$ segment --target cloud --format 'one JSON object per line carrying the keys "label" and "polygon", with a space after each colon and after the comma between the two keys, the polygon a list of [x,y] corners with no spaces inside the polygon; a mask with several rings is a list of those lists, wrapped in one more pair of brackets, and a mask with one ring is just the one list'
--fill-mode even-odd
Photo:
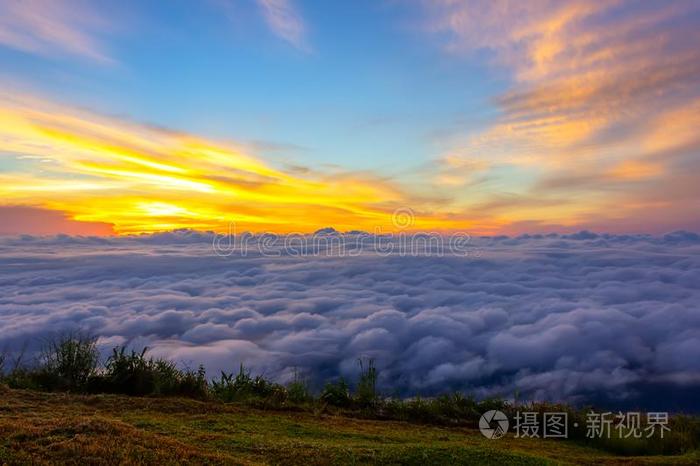
{"label": "cloud", "polygon": [[[0,237],[0,348],[17,349],[43,335],[79,327],[101,335],[103,348],[119,343],[152,348],[153,353],[192,367],[204,362],[212,374],[237,368],[240,362],[279,381],[289,381],[296,368],[311,375],[317,387],[328,377],[356,377],[358,357],[375,357],[381,372],[380,387],[398,389],[404,394],[434,394],[457,388],[482,396],[499,395],[579,402],[606,400],[643,406],[666,393],[700,386],[700,319],[697,308],[700,273],[700,236],[682,231],[663,236],[598,234],[590,232],[473,238],[471,244],[482,252],[478,257],[449,254],[439,257],[372,253],[372,242],[363,254],[348,256],[270,254],[284,244],[283,238],[260,253],[257,247],[263,236],[250,237],[249,254],[223,257],[211,253],[212,235],[185,230],[164,234],[117,237]],[[677,405],[669,398],[667,407],[698,410],[700,406]]]}
{"label": "cloud", "polygon": [[9,0],[0,3],[0,45],[30,53],[52,57],[56,55],[72,55],[107,64],[114,62],[106,52],[98,37],[100,32],[110,28],[109,23],[99,15],[91,3],[78,0]]}
{"label": "cloud", "polygon": [[273,33],[299,50],[306,51],[310,50],[306,40],[306,27],[302,18],[292,3],[293,0],[257,0],[267,24]]}
{"label": "cloud", "polygon": [[[237,231],[309,232],[330,225],[345,230],[396,231],[395,211],[412,211],[411,229],[426,231],[465,231],[484,233],[511,231],[526,222],[563,226],[567,229],[596,228],[619,231],[662,231],[697,228],[700,221],[695,215],[700,197],[692,175],[697,169],[698,137],[693,130],[698,122],[699,99],[688,101],[674,109],[649,117],[643,134],[635,141],[640,150],[633,155],[591,165],[584,157],[570,163],[556,162],[559,152],[550,154],[553,160],[529,166],[522,161],[490,160],[484,156],[501,147],[512,150],[522,138],[512,127],[499,138],[500,124],[480,136],[481,142],[467,151],[483,150],[484,157],[474,158],[456,150],[435,167],[423,167],[437,177],[442,189],[428,189],[423,179],[390,179],[371,172],[345,172],[336,168],[305,169],[294,166],[277,166],[238,143],[210,139],[74,108],[22,93],[8,91],[0,95],[0,150],[11,168],[0,174],[0,204],[37,207],[62,212],[75,221],[113,224],[116,234],[161,231],[183,228],[224,232],[234,223]],[[527,160],[529,147],[538,141],[519,146]]]}
{"label": "cloud", "polygon": [[[484,130],[457,131],[440,142],[447,148],[439,164],[448,168],[461,158],[464,164],[486,164],[489,181],[468,191],[475,204],[482,203],[484,197],[509,193],[527,198],[536,197],[544,201],[563,200],[559,208],[502,211],[502,215],[512,221],[537,220],[551,223],[580,224],[585,217],[606,216],[614,208],[616,217],[631,222],[663,216],[671,202],[686,213],[696,208],[698,197],[684,200],[682,208],[657,185],[683,184],[688,164],[696,163],[700,152],[700,139],[692,129],[698,122],[700,52],[695,46],[699,38],[700,8],[697,2],[650,3],[633,0],[589,2],[576,0],[519,2],[508,0],[482,1],[427,0],[423,2],[430,32],[444,44],[446,52],[456,59],[484,59],[509,77],[508,88],[492,100],[501,112]],[[656,205],[646,202],[645,193],[654,190]]]}
{"label": "cloud", "polygon": [[109,235],[114,233],[112,224],[97,222],[83,222],[72,220],[63,212],[33,207],[17,206],[0,206],[0,216],[3,220],[0,230],[0,235],[17,235],[21,234],[38,235],[46,235],[60,233],[72,235],[98,236]]}

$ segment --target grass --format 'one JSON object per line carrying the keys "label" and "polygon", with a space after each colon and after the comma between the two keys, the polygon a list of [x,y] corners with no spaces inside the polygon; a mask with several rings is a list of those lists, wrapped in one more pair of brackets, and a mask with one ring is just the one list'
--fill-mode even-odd
{"label": "grass", "polygon": [[[700,418],[675,415],[668,420],[669,431],[662,439],[658,434],[651,438],[588,438],[586,432],[587,410],[548,403],[512,404],[498,398],[479,400],[459,392],[445,394],[432,398],[386,398],[377,389],[378,372],[372,360],[358,360],[360,372],[358,379],[350,383],[342,378],[327,382],[320,393],[312,393],[306,380],[296,373],[293,381],[285,386],[250,372],[241,364],[237,372],[221,372],[220,377],[208,378],[204,367],[181,370],[171,361],[148,357],[146,349],[138,352],[117,346],[103,365],[99,360],[94,336],[72,333],[46,341],[40,357],[33,365],[21,364],[21,354],[9,368],[6,356],[0,355],[0,385],[8,393],[41,399],[37,391],[54,393],[45,395],[45,400],[62,400],[74,409],[56,405],[57,410],[65,410],[48,430],[37,433],[35,429],[11,434],[8,441],[0,442],[0,463],[34,463],[54,451],[66,451],[58,462],[68,462],[77,455],[85,463],[108,453],[126,463],[160,463],[169,461],[178,445],[171,441],[188,443],[199,435],[202,441],[196,450],[182,451],[174,456],[202,455],[195,462],[230,463],[235,458],[249,458],[253,462],[305,462],[307,455],[324,458],[321,464],[336,463],[489,463],[494,454],[500,462],[529,463],[561,458],[543,455],[541,449],[569,451],[589,448],[588,453],[615,455],[661,459],[660,454],[678,461],[696,457],[700,443]],[[493,409],[502,410],[513,420],[516,411],[568,413],[570,429],[568,440],[550,441],[515,439],[488,441],[474,429],[482,413]],[[142,406],[147,399],[146,417],[136,417],[140,410],[112,420],[106,416],[116,410],[102,403],[111,399],[116,406]],[[375,426],[383,434],[365,438],[355,432],[337,433],[338,425]],[[422,436],[428,432],[459,432],[459,442],[444,444],[443,440]],[[313,428],[299,424],[286,429],[284,421],[290,416],[318,422]],[[116,440],[129,437],[136,441],[113,451],[101,451]],[[87,418],[80,414],[82,405],[100,404],[94,416]],[[164,420],[173,405],[176,411],[195,406],[186,415]],[[140,435],[148,432],[163,436],[167,449],[160,451],[157,438]],[[251,421],[242,433],[231,426],[241,424],[243,418]],[[35,457],[30,453],[43,445],[51,447]],[[379,445],[347,442],[358,437]],[[535,455],[520,451],[535,446]],[[242,417],[231,418],[231,413],[247,413]],[[23,439],[35,439],[36,443],[22,444]],[[218,457],[232,449],[234,456]],[[320,427],[318,423],[321,419],[332,424]],[[406,437],[396,438],[396,432],[406,432]],[[260,458],[252,454],[263,448]],[[35,419],[29,427],[42,424]],[[14,425],[23,426],[19,417]],[[276,441],[265,441],[271,435]],[[11,439],[20,439],[18,446]],[[33,416],[30,408],[25,414]]]}
{"label": "grass", "polygon": [[11,389],[0,385],[0,464],[179,464],[184,463],[211,464],[446,464],[697,464],[700,458],[696,452],[679,456],[623,457],[574,442],[547,440],[519,439],[508,436],[498,440],[488,440],[473,428],[422,425],[404,422],[352,418],[326,412],[263,410],[245,404],[167,397],[132,397],[121,395],[84,395]]}

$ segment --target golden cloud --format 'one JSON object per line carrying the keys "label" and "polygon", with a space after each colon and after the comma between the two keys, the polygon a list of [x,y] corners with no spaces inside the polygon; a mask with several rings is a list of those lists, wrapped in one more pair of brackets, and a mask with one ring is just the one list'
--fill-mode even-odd
{"label": "golden cloud", "polygon": [[3,98],[0,107],[0,152],[30,159],[30,168],[6,172],[0,176],[0,195],[6,205],[33,205],[69,213],[72,219],[81,221],[111,223],[118,233],[150,232],[185,227],[205,230],[226,231],[232,221],[240,230],[285,232],[296,231],[305,232],[330,225],[340,229],[395,230],[391,214],[397,207],[410,207],[416,210],[415,228],[444,230],[470,227],[469,223],[412,196],[396,185],[368,174],[307,172],[304,177],[273,167],[261,159],[245,153],[233,144],[217,142],[190,135],[79,111],[34,98]]}

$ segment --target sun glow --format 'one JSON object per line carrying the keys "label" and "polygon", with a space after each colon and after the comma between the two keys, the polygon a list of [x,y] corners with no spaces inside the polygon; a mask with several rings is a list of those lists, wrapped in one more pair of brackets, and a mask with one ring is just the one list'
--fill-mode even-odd
{"label": "sun glow", "polygon": [[[177,228],[190,228],[225,231],[233,221],[238,228],[253,231],[304,232],[328,225],[350,229],[359,228],[393,230],[392,213],[396,208],[416,204],[405,192],[387,181],[345,173],[333,174],[314,173],[304,178],[277,169],[231,145],[68,109],[34,99],[28,103],[5,100],[0,111],[0,151],[19,157],[38,157],[34,162],[40,169],[10,172],[3,175],[0,193],[5,204],[30,204],[66,212],[75,220],[111,223],[117,233],[149,232]],[[431,209],[429,214],[415,216],[413,227],[448,230],[468,227],[468,222]]]}

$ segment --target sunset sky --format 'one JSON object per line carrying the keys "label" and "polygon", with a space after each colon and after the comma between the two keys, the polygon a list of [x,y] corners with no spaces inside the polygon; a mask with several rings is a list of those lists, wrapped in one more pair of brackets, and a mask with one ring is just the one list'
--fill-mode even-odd
{"label": "sunset sky", "polygon": [[658,233],[681,229],[700,231],[700,1],[545,1],[372,0],[338,1],[266,0],[150,1],[4,0],[0,10],[0,234],[125,234],[186,228],[225,231],[232,221],[241,231],[308,232],[331,225],[339,230],[396,230],[391,218],[398,208],[416,214],[410,228],[484,234],[582,230]]}

